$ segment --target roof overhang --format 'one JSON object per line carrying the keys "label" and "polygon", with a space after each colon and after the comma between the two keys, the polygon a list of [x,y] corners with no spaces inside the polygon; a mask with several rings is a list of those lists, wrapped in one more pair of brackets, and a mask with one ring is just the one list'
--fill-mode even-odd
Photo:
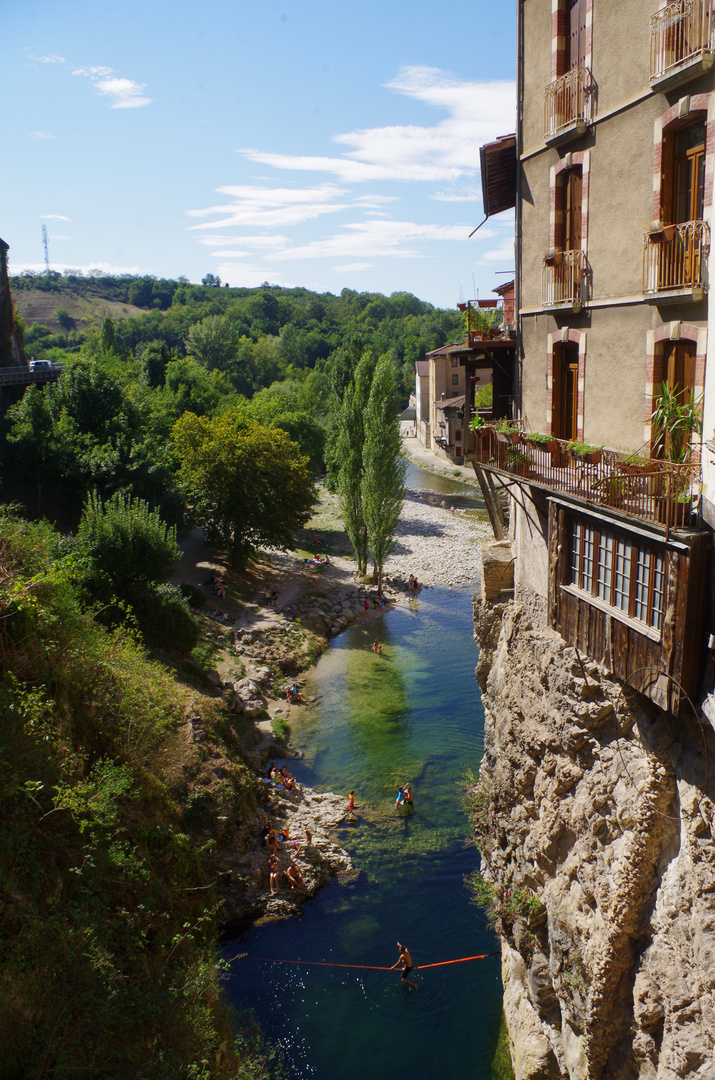
{"label": "roof overhang", "polygon": [[512,134],[498,138],[496,141],[480,146],[480,159],[483,205],[485,217],[493,216],[506,210],[516,208],[516,182],[517,176],[516,135]]}

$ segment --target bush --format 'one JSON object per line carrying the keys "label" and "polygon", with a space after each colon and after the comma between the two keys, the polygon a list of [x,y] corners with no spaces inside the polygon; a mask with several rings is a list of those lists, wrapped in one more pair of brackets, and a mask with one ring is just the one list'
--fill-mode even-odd
{"label": "bush", "polygon": [[179,588],[168,584],[163,584],[147,590],[142,600],[135,600],[134,611],[139,626],[147,642],[153,645],[164,647],[185,654],[189,653],[197,644],[199,637],[199,628]]}
{"label": "bush", "polygon": [[198,608],[204,607],[206,603],[206,598],[205,594],[201,588],[192,585],[188,583],[183,583],[179,586],[179,590],[182,596],[191,607]]}
{"label": "bush", "polygon": [[280,741],[287,742],[290,736],[290,728],[287,722],[282,718],[278,716],[271,717],[271,727],[276,738]]}

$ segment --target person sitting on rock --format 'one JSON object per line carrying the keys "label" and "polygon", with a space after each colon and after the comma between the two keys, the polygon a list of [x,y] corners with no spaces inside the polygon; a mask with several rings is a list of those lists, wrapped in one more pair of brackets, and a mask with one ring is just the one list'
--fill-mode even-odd
{"label": "person sitting on rock", "polygon": [[279,846],[277,837],[271,823],[268,833],[265,838],[265,847],[274,855],[276,855]]}
{"label": "person sitting on rock", "polygon": [[286,874],[291,884],[291,890],[293,890],[297,887],[304,888],[304,881],[301,872],[295,863],[291,862],[286,872]]}
{"label": "person sitting on rock", "polygon": [[288,790],[297,790],[297,784],[295,778],[289,772],[284,765],[280,771],[281,781]]}
{"label": "person sitting on rock", "polygon": [[312,845],[313,839],[313,835],[309,827],[306,825],[305,832],[305,839],[307,845]]}

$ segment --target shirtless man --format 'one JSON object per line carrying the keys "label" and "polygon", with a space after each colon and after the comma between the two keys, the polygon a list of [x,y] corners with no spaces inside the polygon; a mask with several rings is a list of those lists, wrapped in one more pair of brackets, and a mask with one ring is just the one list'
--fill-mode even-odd
{"label": "shirtless man", "polygon": [[393,970],[402,964],[402,983],[417,989],[416,985],[408,980],[408,976],[413,968],[411,956],[407,947],[398,942],[396,943],[400,953],[398,960],[389,970]]}

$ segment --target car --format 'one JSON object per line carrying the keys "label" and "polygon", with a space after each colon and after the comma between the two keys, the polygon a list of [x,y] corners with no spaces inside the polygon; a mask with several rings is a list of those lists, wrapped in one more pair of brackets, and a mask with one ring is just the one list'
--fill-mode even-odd
{"label": "car", "polygon": [[53,365],[51,361],[42,359],[37,360],[33,358],[30,362],[29,368],[30,372],[51,372],[53,369]]}

